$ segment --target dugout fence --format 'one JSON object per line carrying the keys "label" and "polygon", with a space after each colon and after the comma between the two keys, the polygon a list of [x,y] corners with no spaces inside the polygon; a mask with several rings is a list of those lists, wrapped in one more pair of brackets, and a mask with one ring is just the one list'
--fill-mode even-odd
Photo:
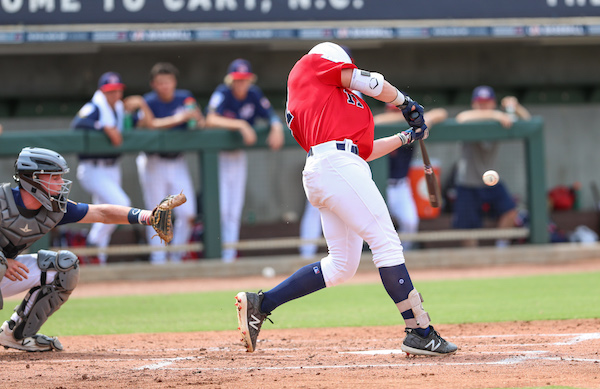
{"label": "dugout fence", "polygon": [[[526,239],[530,243],[543,244],[549,241],[547,230],[548,214],[546,199],[546,187],[543,124],[542,118],[536,117],[528,122],[518,121],[508,130],[493,122],[460,124],[451,119],[437,125],[427,142],[486,141],[509,141],[520,140],[524,143],[525,166],[514,167],[526,170],[527,208],[529,215],[529,227],[502,230],[496,229],[431,231],[400,235],[401,239],[424,242],[447,241],[466,239]],[[245,148],[238,133],[208,129],[200,131],[180,132],[146,131],[129,131],[124,134],[123,144],[119,149],[120,153],[157,152],[173,152],[178,151],[198,153],[202,188],[201,205],[203,209],[204,236],[202,242],[177,247],[173,246],[161,248],[167,250],[203,251],[205,258],[219,258],[221,253],[218,184],[218,151],[223,150]],[[32,130],[25,132],[5,132],[0,139],[0,157],[14,159],[23,147],[32,146],[52,149],[64,155],[82,153],[98,154],[114,152],[114,148],[103,134],[65,130]],[[242,250],[292,248],[308,242],[293,238],[273,238],[239,242],[235,247]],[[384,194],[388,173],[386,157],[371,163],[374,180]],[[121,255],[147,253],[156,248],[142,245],[121,245],[107,248],[106,254],[117,253]],[[398,126],[384,125],[376,127],[376,138],[398,133]],[[257,127],[258,142],[251,149],[266,148],[267,128]],[[98,253],[98,248],[72,247],[75,253],[83,255],[94,255]],[[32,251],[50,246],[49,236],[32,246]],[[299,147],[287,130],[285,147]],[[320,239],[313,242],[323,246],[324,240]]]}

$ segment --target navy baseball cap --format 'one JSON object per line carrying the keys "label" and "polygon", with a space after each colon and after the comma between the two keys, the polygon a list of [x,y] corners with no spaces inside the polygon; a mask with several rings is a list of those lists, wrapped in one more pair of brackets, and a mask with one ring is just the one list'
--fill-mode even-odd
{"label": "navy baseball cap", "polygon": [[125,86],[122,82],[121,77],[118,73],[114,72],[107,72],[102,74],[98,82],[98,87],[101,91],[106,92],[117,90],[124,90]]}
{"label": "navy baseball cap", "polygon": [[250,79],[256,76],[252,73],[252,69],[250,64],[247,60],[243,59],[236,59],[229,65],[228,70],[228,74],[233,80],[244,79]]}
{"label": "navy baseball cap", "polygon": [[477,87],[473,90],[472,97],[472,101],[483,100],[495,100],[496,96],[495,95],[494,89],[489,86],[483,85]]}

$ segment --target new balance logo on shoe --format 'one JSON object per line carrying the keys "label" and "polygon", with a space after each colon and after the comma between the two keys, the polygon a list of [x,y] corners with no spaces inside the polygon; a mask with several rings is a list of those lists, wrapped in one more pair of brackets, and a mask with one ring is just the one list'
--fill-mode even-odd
{"label": "new balance logo on shoe", "polygon": [[259,329],[258,325],[262,324],[261,323],[261,321],[253,315],[250,316],[251,319],[253,319],[249,321],[248,324],[257,331],[259,331]]}
{"label": "new balance logo on shoe", "polygon": [[437,346],[434,339],[433,339],[424,347],[427,348],[431,348],[431,351],[435,351],[436,349],[440,347],[441,343],[442,342],[438,342]]}
{"label": "new balance logo on shoe", "polygon": [[430,326],[430,334],[426,337],[419,336],[414,329],[410,328],[405,329],[406,337],[400,349],[408,354],[417,355],[427,355],[432,356],[447,355],[455,353],[458,350],[456,345],[443,339],[438,332],[434,330],[432,326]]}

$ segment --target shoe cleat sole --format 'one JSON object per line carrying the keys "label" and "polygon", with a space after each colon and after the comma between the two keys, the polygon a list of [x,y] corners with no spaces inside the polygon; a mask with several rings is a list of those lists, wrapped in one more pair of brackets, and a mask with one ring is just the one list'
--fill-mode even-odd
{"label": "shoe cleat sole", "polygon": [[[238,294],[235,298],[238,303],[236,304],[238,317],[239,329],[241,333],[242,337],[242,342],[246,348],[246,352],[253,352],[254,350],[252,346],[251,340],[249,336],[249,332],[247,326],[247,317],[243,317],[247,315],[246,309],[245,311],[244,306],[242,299]],[[241,295],[244,292],[240,292]],[[245,293],[244,296],[245,299]]]}

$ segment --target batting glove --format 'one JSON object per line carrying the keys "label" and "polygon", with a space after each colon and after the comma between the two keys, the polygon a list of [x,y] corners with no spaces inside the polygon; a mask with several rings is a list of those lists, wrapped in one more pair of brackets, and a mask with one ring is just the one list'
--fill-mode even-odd
{"label": "batting glove", "polygon": [[429,130],[425,124],[420,128],[411,128],[411,131],[413,131],[413,138],[414,140],[427,139],[429,135]]}
{"label": "batting glove", "polygon": [[405,100],[403,105],[397,106],[402,112],[406,120],[411,127],[418,128],[422,128],[425,124],[423,116],[424,111],[424,107],[409,97],[410,96],[405,95]]}
{"label": "batting glove", "polygon": [[416,140],[423,139],[428,139],[429,131],[425,125],[425,128],[411,128],[396,134],[401,140],[403,145],[407,145],[412,143]]}

